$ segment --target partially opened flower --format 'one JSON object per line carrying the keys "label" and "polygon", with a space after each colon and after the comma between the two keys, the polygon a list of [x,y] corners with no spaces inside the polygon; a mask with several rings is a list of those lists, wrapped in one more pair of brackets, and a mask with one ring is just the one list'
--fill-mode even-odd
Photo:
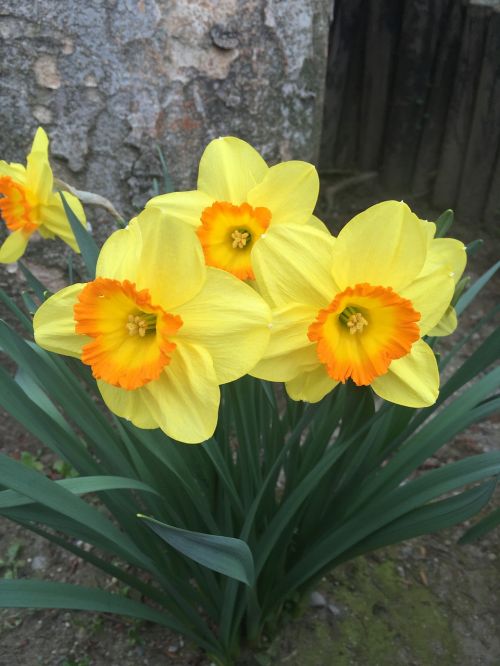
{"label": "partially opened flower", "polygon": [[[392,402],[413,407],[421,407],[434,403],[438,395],[439,375],[433,351],[421,338],[434,328],[448,308],[454,291],[454,279],[448,263],[460,263],[465,253],[463,245],[455,241],[443,244],[433,240],[435,225],[418,219],[404,203],[389,201],[373,206],[350,221],[335,239],[308,227],[288,227],[263,240],[255,250],[253,262],[260,291],[272,306],[273,324],[270,344],[263,359],[251,373],[260,378],[284,382],[291,398],[313,402],[318,401],[339,383],[350,379],[358,386],[370,385],[379,396]],[[446,247],[447,261],[441,255]]]}
{"label": "partially opened flower", "polygon": [[176,221],[167,221],[160,210],[151,208],[145,211],[126,228],[112,234],[100,252],[94,281],[67,287],[50,298],[37,310],[34,320],[35,339],[40,346],[50,351],[75,356],[91,367],[104,400],[111,410],[142,428],[160,428],[171,437],[187,443],[198,443],[211,436],[216,426],[219,402],[219,385],[239,378],[256,364],[268,343],[270,315],[269,308],[255,290],[223,271],[205,266],[199,241],[186,226]]}
{"label": "partially opened flower", "polygon": [[319,183],[317,172],[313,165],[300,161],[288,161],[269,168],[258,152],[247,143],[234,137],[222,137],[211,142],[204,151],[199,165],[198,190],[172,193],[153,197],[146,206],[160,207],[169,217],[189,225],[195,230],[202,244],[207,265],[226,270],[242,280],[255,279],[252,264],[253,251],[261,239],[274,229],[289,224],[309,224],[324,228],[323,223],[312,215],[318,197]]}
{"label": "partially opened flower", "polygon": [[[60,196],[53,192],[53,177],[48,158],[48,138],[43,128],[38,128],[34,138],[32,148],[27,158],[27,166],[0,161],[0,216],[4,221],[10,233],[0,248],[0,263],[8,263],[16,261],[22,255],[31,236],[38,231],[43,238],[59,237],[76,252],[80,252],[64,210]],[[85,216],[79,200],[72,194],[64,192],[67,203],[81,223],[85,225]]]}

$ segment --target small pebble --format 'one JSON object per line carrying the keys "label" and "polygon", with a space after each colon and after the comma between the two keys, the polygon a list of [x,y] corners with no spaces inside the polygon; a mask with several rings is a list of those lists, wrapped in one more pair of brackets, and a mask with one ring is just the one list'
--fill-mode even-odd
{"label": "small pebble", "polygon": [[37,555],[32,559],[31,564],[31,568],[35,571],[42,571],[46,569],[48,564],[48,561],[46,557],[42,555]]}
{"label": "small pebble", "polygon": [[334,604],[329,604],[328,607],[329,611],[336,617],[341,617],[343,614],[342,610],[337,606]]}
{"label": "small pebble", "polygon": [[311,593],[310,598],[309,605],[314,608],[318,608],[325,607],[327,604],[325,597],[320,593],[316,591],[315,591]]}

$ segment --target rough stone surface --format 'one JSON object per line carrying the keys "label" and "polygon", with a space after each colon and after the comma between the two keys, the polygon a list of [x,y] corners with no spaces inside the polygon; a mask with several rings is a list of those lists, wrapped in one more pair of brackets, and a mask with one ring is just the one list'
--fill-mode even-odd
{"label": "rough stone surface", "polygon": [[[128,219],[152,194],[152,178],[162,175],[155,145],[162,146],[177,190],[194,187],[198,160],[207,141],[220,135],[235,134],[253,143],[270,162],[293,158],[315,161],[318,152],[329,23],[333,7],[332,0],[138,0],[36,0],[29,2],[2,0],[0,12],[0,159],[23,162],[36,127],[42,123],[50,136],[52,161],[57,175],[78,188],[107,196]],[[91,210],[88,215],[103,240],[110,228],[104,215]],[[61,246],[44,243],[44,258],[56,260]],[[41,249],[29,249],[31,256],[38,257]]]}

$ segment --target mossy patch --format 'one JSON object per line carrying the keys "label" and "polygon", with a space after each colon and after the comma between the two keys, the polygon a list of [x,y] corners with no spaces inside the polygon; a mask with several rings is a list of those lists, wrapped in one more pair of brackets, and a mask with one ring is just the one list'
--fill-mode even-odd
{"label": "mossy patch", "polygon": [[445,609],[429,587],[403,578],[393,560],[381,560],[361,557],[340,567],[323,582],[320,590],[330,604],[330,608],[321,609],[289,624],[280,638],[257,662],[264,664],[286,664],[290,666],[397,666],[404,664],[415,666],[427,666],[438,663],[442,666],[452,666],[462,662],[460,648],[453,635]]}

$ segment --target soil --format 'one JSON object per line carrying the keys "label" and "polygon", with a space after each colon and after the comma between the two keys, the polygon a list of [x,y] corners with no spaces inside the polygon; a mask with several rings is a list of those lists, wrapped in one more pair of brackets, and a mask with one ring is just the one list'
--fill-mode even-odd
{"label": "soil", "polygon": [[[278,639],[259,654],[243,655],[241,663],[249,666],[280,664],[295,666],[500,666],[500,528],[473,545],[457,546],[457,540],[464,530],[464,526],[388,548],[345,564],[324,578],[303,615],[287,624]],[[0,666],[166,666],[210,666],[204,654],[164,628],[111,615],[60,611],[0,610]],[[0,560],[11,562],[0,568],[0,576],[37,577],[113,589],[117,582],[62,550],[6,520],[0,518]],[[335,231],[356,212],[385,197],[372,182],[346,188],[335,179],[324,183],[321,206]],[[470,428],[441,451],[428,465],[500,448],[500,421],[494,418]],[[18,458],[27,451],[33,464],[41,463],[45,472],[53,472],[54,457],[7,415],[1,414],[2,451]],[[494,262],[497,239],[457,223],[452,234],[467,243],[482,234],[487,240],[482,251],[470,261],[469,274],[476,278]],[[490,307],[500,282],[493,280],[464,319],[468,327]],[[421,217],[436,218],[421,201],[412,201],[411,206]],[[3,275],[1,280],[11,282],[12,275]],[[500,504],[498,492],[494,503]]]}

